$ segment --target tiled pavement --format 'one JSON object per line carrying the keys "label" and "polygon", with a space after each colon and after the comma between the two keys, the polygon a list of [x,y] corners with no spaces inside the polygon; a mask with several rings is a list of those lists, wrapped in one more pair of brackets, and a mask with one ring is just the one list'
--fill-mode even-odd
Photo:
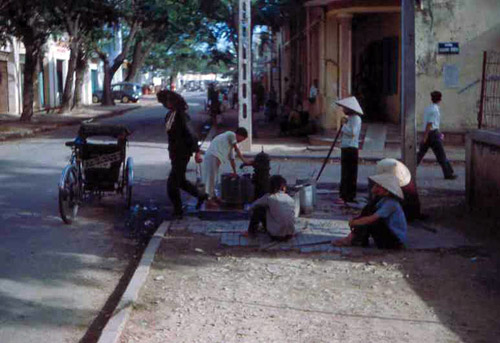
{"label": "tiled pavement", "polygon": [[[296,219],[296,236],[288,241],[284,242],[273,241],[267,234],[261,233],[255,238],[249,238],[242,236],[248,225],[248,212],[242,210],[218,211],[205,211],[197,212],[193,210],[194,202],[188,204],[188,215],[179,228],[195,234],[200,234],[217,237],[221,246],[229,247],[242,247],[256,249],[260,251],[295,251],[303,253],[320,252],[339,252],[343,254],[351,254],[353,250],[373,252],[373,249],[349,248],[341,248],[335,247],[330,244],[332,240],[344,237],[349,233],[348,219],[358,214],[360,210],[356,208],[343,206],[334,204],[332,200],[336,197],[335,191],[325,190],[320,190],[318,196],[318,202],[313,213]],[[456,248],[473,245],[462,234],[451,228],[435,227],[428,223],[416,222],[408,226],[408,241],[407,248],[421,250],[429,249]],[[368,194],[363,193],[358,196],[359,203],[357,207],[361,207]]]}

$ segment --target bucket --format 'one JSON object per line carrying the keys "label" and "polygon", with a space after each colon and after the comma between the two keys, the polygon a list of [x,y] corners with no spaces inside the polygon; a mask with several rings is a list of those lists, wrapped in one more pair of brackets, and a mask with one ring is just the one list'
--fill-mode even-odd
{"label": "bucket", "polygon": [[308,214],[312,213],[314,209],[313,196],[313,186],[311,185],[308,185],[301,187],[299,194],[300,194],[300,212],[303,214]]}
{"label": "bucket", "polygon": [[317,192],[316,181],[313,179],[297,179],[296,184],[299,185],[310,185],[312,188],[312,194],[313,200],[312,198],[313,206],[315,207],[317,203]]}
{"label": "bucket", "polygon": [[251,202],[253,200],[254,192],[254,188],[252,183],[251,174],[245,174],[240,176],[234,177],[230,174],[223,174],[221,178],[221,197],[224,202],[230,205],[240,205]]}

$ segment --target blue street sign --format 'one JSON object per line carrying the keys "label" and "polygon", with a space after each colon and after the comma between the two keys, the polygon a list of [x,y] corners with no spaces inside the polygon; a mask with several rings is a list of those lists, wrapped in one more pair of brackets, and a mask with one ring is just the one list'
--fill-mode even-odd
{"label": "blue street sign", "polygon": [[459,43],[457,42],[439,42],[438,45],[438,54],[459,54]]}

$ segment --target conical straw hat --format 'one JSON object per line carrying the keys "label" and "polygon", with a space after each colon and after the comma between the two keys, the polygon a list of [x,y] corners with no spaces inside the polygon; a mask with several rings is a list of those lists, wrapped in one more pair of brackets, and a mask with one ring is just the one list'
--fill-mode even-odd
{"label": "conical straw hat", "polygon": [[377,162],[376,169],[376,174],[390,174],[395,176],[398,178],[400,187],[403,187],[409,184],[411,180],[411,174],[408,168],[404,164],[399,161],[395,159],[390,158],[386,158]]}
{"label": "conical straw hat", "polygon": [[352,96],[336,101],[337,106],[338,105],[344,107],[358,113],[358,114],[363,115],[363,112],[361,107],[359,103],[356,98],[357,97]]}
{"label": "conical straw hat", "polygon": [[390,174],[381,174],[377,175],[371,176],[368,178],[385,189],[392,194],[396,196],[401,199],[404,199],[404,196],[398,181],[397,177],[394,176]]}

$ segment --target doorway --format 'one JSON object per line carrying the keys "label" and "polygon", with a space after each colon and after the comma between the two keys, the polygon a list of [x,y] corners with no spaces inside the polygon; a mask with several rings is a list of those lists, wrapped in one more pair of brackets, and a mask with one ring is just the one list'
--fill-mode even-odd
{"label": "doorway", "polygon": [[352,77],[353,93],[359,100],[365,113],[364,120],[372,122],[381,122],[398,124],[400,116],[400,87],[399,83],[400,69],[400,13],[368,13],[353,16],[352,29],[353,38],[352,43]]}

